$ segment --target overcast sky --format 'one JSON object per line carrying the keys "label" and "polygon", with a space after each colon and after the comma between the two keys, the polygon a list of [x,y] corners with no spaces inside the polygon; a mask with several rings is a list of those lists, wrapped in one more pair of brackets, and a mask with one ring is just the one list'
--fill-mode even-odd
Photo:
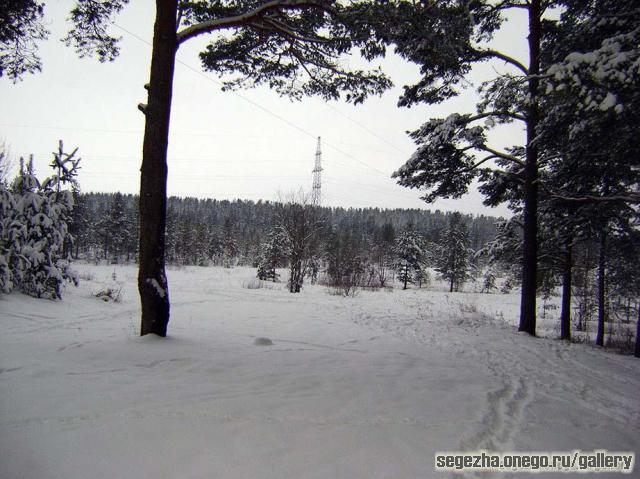
{"label": "overcast sky", "polygon": [[[396,105],[402,86],[417,79],[417,68],[390,54],[381,65],[393,80],[395,88],[356,107],[340,102],[327,103],[313,97],[295,103],[264,88],[222,93],[216,75],[202,73],[197,56],[206,38],[181,46],[176,68],[169,148],[169,195],[224,199],[276,200],[279,194],[302,188],[310,189],[317,137],[322,136],[322,203],[327,206],[440,209],[498,216],[508,214],[506,208],[483,208],[480,195],[474,192],[459,200],[442,200],[430,205],[419,199],[419,192],[398,186],[389,176],[409,158],[415,147],[405,132],[419,127],[426,120],[458,111],[473,111],[475,94],[472,90],[451,102],[435,107],[422,106],[400,109]],[[9,147],[12,158],[34,154],[37,172],[42,176],[49,173],[47,166],[60,138],[68,151],[78,146],[82,160],[79,178],[83,191],[136,193],[138,189],[144,119],[136,105],[147,100],[143,85],[148,81],[154,10],[152,0],[138,0],[131,3],[117,19],[114,32],[122,35],[121,55],[114,63],[100,64],[94,59],[78,59],[72,50],[59,41],[68,27],[65,23],[72,2],[68,0],[48,1],[46,12],[51,38],[39,47],[44,66],[41,74],[28,76],[16,84],[0,78],[0,137]],[[514,17],[495,40],[496,46],[526,61],[526,43],[523,18]],[[495,133],[495,145],[523,141],[519,128],[511,127]],[[473,71],[474,84],[504,65],[486,64]]]}

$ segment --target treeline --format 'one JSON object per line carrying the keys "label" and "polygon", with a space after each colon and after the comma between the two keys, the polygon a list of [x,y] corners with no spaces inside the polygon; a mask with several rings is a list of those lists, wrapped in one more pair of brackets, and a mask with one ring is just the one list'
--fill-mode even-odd
{"label": "treeline", "polygon": [[[284,204],[268,201],[198,199],[171,197],[167,203],[166,260],[175,265],[242,265],[257,266],[260,254],[260,247],[277,225]],[[117,262],[135,261],[138,247],[138,196],[118,193],[87,193],[76,195],[71,230],[75,238],[72,255],[76,258]],[[414,209],[340,208],[319,207],[317,211],[318,228],[313,231],[318,243],[328,244],[337,238],[347,236],[358,242],[359,248],[371,249],[385,238],[393,242],[398,234],[410,225],[426,242],[437,242],[447,229],[452,213]],[[468,229],[470,249],[477,250],[495,237],[497,219],[493,217],[464,215],[463,219]]]}
{"label": "treeline", "polygon": [[[624,351],[632,351],[635,347],[637,356],[640,339],[640,260],[637,253],[640,242],[640,232],[624,214],[613,215],[610,208],[574,209],[571,215],[558,215],[560,209],[556,207],[542,218],[538,233],[539,251],[536,288],[542,301],[543,318],[548,310],[557,308],[549,299],[553,296],[561,295],[558,330],[559,338],[569,340],[576,332],[578,339],[593,339],[597,345],[615,347]],[[495,284],[495,276],[503,276],[502,288],[504,292],[521,285],[522,269],[522,242],[521,215],[515,215],[511,219],[498,222],[496,238],[477,253],[488,261],[484,276],[486,284]]]}

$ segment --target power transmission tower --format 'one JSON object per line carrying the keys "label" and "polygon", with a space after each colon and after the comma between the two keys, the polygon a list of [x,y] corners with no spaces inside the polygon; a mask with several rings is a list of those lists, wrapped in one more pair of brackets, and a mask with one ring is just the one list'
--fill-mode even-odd
{"label": "power transmission tower", "polygon": [[313,206],[320,206],[321,202],[321,172],[324,170],[321,166],[321,139],[322,138],[318,137],[317,146],[317,150],[315,156],[315,165],[313,171],[313,184],[311,201]]}

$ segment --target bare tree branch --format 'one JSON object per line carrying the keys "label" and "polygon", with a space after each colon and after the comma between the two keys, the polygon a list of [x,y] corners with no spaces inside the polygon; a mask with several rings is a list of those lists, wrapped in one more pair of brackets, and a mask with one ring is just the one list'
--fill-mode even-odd
{"label": "bare tree branch", "polygon": [[527,67],[516,59],[498,51],[490,49],[484,50],[476,49],[473,51],[482,57],[488,57],[500,59],[511,65],[515,67],[525,74],[525,75],[529,75],[529,71]]}

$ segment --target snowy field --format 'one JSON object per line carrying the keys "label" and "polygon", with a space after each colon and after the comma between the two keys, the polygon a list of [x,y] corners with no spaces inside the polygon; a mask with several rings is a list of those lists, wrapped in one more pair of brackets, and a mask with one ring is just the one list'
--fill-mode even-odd
{"label": "snowy field", "polygon": [[[427,290],[361,291],[353,299],[328,294],[326,287],[306,285],[301,295],[288,294],[282,283],[252,290],[254,270],[191,267],[169,271],[172,312],[168,338],[138,337],[139,309],[134,266],[115,267],[78,265],[84,279],[79,288],[68,287],[63,302],[37,300],[18,294],[0,297],[0,479],[199,478],[363,478],[449,478],[434,471],[434,452],[443,450],[560,451],[604,449],[640,453],[640,361],[583,345],[530,337],[516,332],[518,295],[459,293]],[[104,302],[92,296],[112,284],[122,288],[121,302]],[[570,477],[566,473],[533,477]],[[630,477],[602,473],[596,477]],[[638,464],[631,477],[640,477]]]}

